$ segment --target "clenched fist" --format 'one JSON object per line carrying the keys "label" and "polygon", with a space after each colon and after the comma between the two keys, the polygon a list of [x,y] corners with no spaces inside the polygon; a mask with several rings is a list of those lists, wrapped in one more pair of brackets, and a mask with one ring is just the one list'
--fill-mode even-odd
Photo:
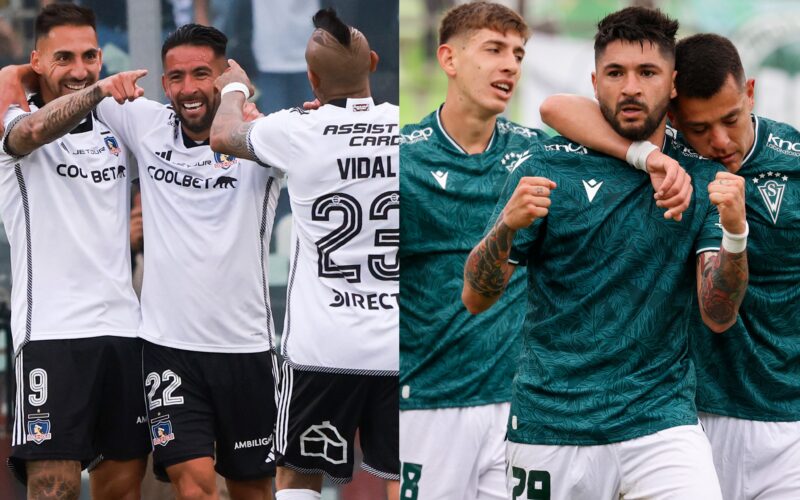
{"label": "clenched fist", "polygon": [[745,184],[744,178],[728,172],[717,172],[715,180],[710,183],[708,187],[710,201],[716,206],[720,215],[720,221],[724,229],[730,233],[735,234],[741,234],[745,232],[746,226],[746,217],[744,188]]}
{"label": "clenched fist", "polygon": [[229,83],[239,82],[245,84],[250,92],[250,96],[253,96],[255,90],[246,73],[234,59],[228,59],[229,67],[215,81],[215,86],[219,92]]}
{"label": "clenched fist", "polygon": [[519,182],[514,192],[504,208],[502,216],[504,224],[515,231],[528,226],[537,219],[547,216],[549,207],[551,203],[550,194],[552,190],[556,188],[556,184],[547,178],[539,177],[522,177]]}

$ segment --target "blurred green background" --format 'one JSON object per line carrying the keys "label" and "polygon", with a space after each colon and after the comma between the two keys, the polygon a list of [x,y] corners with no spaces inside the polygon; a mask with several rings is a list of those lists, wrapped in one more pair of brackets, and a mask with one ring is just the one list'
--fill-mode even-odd
{"label": "blurred green background", "polygon": [[[571,92],[591,95],[590,74],[592,63],[591,40],[598,21],[610,12],[631,5],[657,6],[681,22],[679,38],[700,32],[715,32],[730,38],[738,47],[748,76],[757,78],[756,112],[800,127],[800,0],[652,0],[648,1],[598,0],[511,0],[501,2],[521,13],[533,30],[533,35],[528,44],[520,87],[506,113],[510,118],[530,126],[542,126],[538,116],[538,103],[552,92]],[[403,0],[400,4],[400,84],[401,124],[416,122],[439,105],[445,96],[446,80],[435,58],[437,28],[444,11],[459,2],[448,0]]]}

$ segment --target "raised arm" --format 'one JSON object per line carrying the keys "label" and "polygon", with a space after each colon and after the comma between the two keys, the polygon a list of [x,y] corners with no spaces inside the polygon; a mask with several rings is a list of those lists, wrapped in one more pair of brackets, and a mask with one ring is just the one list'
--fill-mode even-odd
{"label": "raised arm", "polygon": [[[0,71],[0,117],[5,116],[6,112],[11,105],[18,105],[24,111],[30,111],[27,101],[26,92],[26,88],[30,90],[31,83],[35,86],[35,79],[36,75],[29,64],[23,65],[11,65],[3,67]],[[0,137],[5,133],[4,125],[0,119]]]}
{"label": "raised arm", "polygon": [[21,156],[26,155],[45,144],[49,143],[74,129],[103,98],[112,97],[121,104],[127,100],[132,100],[145,94],[143,89],[136,84],[137,80],[147,74],[147,70],[135,70],[116,74],[99,81],[83,90],[57,98],[34,113],[25,116],[10,130],[6,139],[6,147],[9,152]]}
{"label": "raised arm", "polygon": [[566,94],[556,94],[547,98],[539,108],[542,120],[562,135],[573,141],[616,158],[626,161],[637,168],[648,172],[656,194],[657,206],[666,209],[665,218],[681,220],[683,212],[688,208],[692,195],[691,178],[675,160],[664,154],[655,146],[648,143],[635,143],[617,134],[603,116],[598,103],[592,99],[583,96]]}
{"label": "raised arm", "polygon": [[516,266],[508,262],[514,236],[518,230],[530,226],[535,220],[546,216],[551,202],[550,193],[556,186],[554,182],[542,177],[523,177],[491,230],[471,252],[465,265],[462,301],[471,313],[476,314],[488,309],[501,297]]}
{"label": "raised arm", "polygon": [[748,230],[746,221],[744,195],[744,179],[728,172],[720,172],[709,186],[709,198],[718,208],[723,229],[723,238],[722,247],[719,252],[704,252],[697,257],[697,287],[701,316],[704,322],[713,332],[722,333],[735,323],[739,309],[745,294],[749,277],[746,244]]}
{"label": "raised arm", "polygon": [[[245,116],[247,99],[253,92],[253,88],[245,72],[235,61],[231,59],[227,70],[216,79],[215,86],[221,93],[221,101],[214,118],[211,129],[210,143],[212,150],[241,158],[258,161],[258,159],[248,146],[248,136],[252,123],[247,121],[247,117]],[[243,91],[248,90],[248,95]]]}

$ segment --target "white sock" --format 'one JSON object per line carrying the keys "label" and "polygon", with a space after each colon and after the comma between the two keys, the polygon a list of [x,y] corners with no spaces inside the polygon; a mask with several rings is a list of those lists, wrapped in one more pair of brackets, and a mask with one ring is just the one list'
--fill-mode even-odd
{"label": "white sock", "polygon": [[276,492],[275,500],[321,500],[321,493],[307,489],[284,489]]}

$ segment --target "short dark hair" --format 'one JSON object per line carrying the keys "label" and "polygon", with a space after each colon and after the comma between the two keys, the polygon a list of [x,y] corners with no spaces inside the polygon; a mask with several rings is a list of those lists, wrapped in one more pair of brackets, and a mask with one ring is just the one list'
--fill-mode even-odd
{"label": "short dark hair", "polygon": [[89,26],[96,31],[96,20],[94,12],[88,8],[68,3],[54,3],[44,7],[37,16],[34,23],[34,28],[35,40],[47,35],[53,28],[60,26]]}
{"label": "short dark hair", "polygon": [[608,15],[598,23],[598,31],[595,37],[594,47],[596,60],[602,55],[609,44],[615,41],[638,42],[643,46],[645,42],[653,43],[667,59],[674,60],[675,54],[675,36],[679,27],[678,21],[670,18],[658,9],[652,9],[641,7],[629,7]]}
{"label": "short dark hair", "polygon": [[700,98],[707,99],[716,94],[725,83],[730,74],[742,89],[745,83],[745,74],[738,51],[731,41],[724,37],[714,34],[698,34],[683,39],[675,45],[676,61],[675,67],[677,74],[675,83],[678,97]]}
{"label": "short dark hair", "polygon": [[180,27],[168,35],[162,46],[161,56],[163,61],[168,51],[178,46],[184,45],[188,45],[211,48],[216,56],[225,56],[228,40],[225,34],[213,27],[190,23]]}
{"label": "short dark hair", "polygon": [[350,29],[338,16],[334,8],[326,8],[318,11],[312,18],[313,25],[317,29],[321,29],[329,33],[342,45],[346,47],[350,46],[351,36]]}
{"label": "short dark hair", "polygon": [[439,45],[446,43],[453,37],[460,34],[485,28],[505,34],[509,31],[514,31],[520,34],[523,40],[527,40],[530,34],[529,28],[521,16],[511,9],[501,4],[483,1],[476,1],[457,6],[446,13],[440,24],[439,31]]}

